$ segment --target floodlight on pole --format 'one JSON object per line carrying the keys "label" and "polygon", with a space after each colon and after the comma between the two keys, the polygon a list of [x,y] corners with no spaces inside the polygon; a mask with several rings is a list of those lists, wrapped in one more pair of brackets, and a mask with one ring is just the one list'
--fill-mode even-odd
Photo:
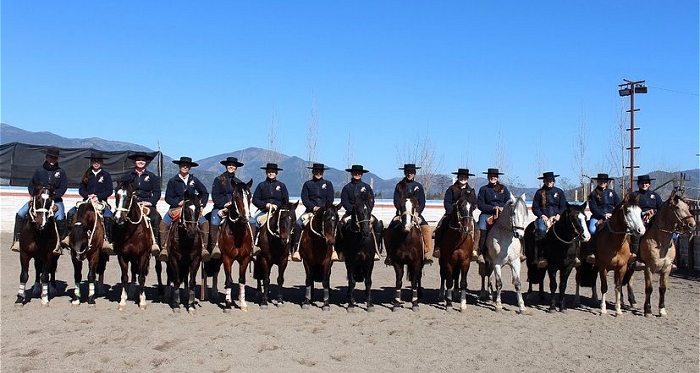
{"label": "floodlight on pole", "polygon": [[634,150],[640,148],[634,146],[634,131],[640,129],[634,127],[634,113],[640,109],[634,109],[634,98],[635,94],[643,94],[647,93],[647,88],[644,80],[640,81],[634,81],[623,79],[626,83],[618,84],[619,89],[618,92],[620,97],[630,96],[630,110],[627,111],[630,113],[630,128],[628,129],[630,132],[630,164],[628,167],[630,170],[630,194],[633,190],[634,180],[634,169],[639,167],[634,164]]}

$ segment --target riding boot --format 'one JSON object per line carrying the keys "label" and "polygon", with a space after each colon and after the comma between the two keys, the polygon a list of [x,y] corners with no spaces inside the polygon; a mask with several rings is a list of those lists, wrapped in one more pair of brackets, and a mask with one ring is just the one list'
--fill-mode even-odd
{"label": "riding boot", "polygon": [[630,262],[634,262],[634,267],[632,268],[636,271],[643,270],[646,266],[644,262],[640,260],[639,251],[640,237],[630,236],[630,248],[631,256],[629,260]]}
{"label": "riding boot", "polygon": [[158,256],[160,251],[161,245],[161,238],[160,231],[166,229],[166,227],[164,224],[160,215],[156,212],[153,206],[149,216],[152,235],[151,255]]}
{"label": "riding boot", "polygon": [[19,237],[20,234],[22,229],[24,218],[16,214],[15,217],[15,221],[13,233],[13,242],[11,246],[11,250],[16,252],[20,252]]}
{"label": "riding boot", "polygon": [[209,238],[209,222],[205,221],[203,224],[199,225],[201,237],[202,242],[201,257],[202,262],[208,262],[211,258],[208,248]]}
{"label": "riding boot", "polygon": [[435,258],[439,258],[440,256],[440,250],[442,234],[442,227],[440,223],[443,221],[441,220],[436,227],[433,233],[434,239],[434,246],[433,257]]}
{"label": "riding boot", "polygon": [[151,229],[151,231],[153,235],[153,241],[151,249],[151,255],[157,256],[160,251],[161,243],[161,236],[160,231],[159,229],[155,229],[152,224]]}
{"label": "riding boot", "polygon": [[429,225],[422,225],[420,227],[422,235],[424,246],[424,262],[429,264],[433,264],[433,258],[432,237],[432,233],[431,229]]}
{"label": "riding boot", "polygon": [[539,269],[543,269],[547,267],[548,261],[543,257],[542,239],[545,237],[546,233],[545,231],[535,230],[535,253],[536,263]]}
{"label": "riding boot", "polygon": [[486,250],[485,244],[487,232],[487,230],[480,230],[479,245],[478,243],[479,249],[479,254],[477,260],[478,263],[485,263],[485,259],[484,257]]}
{"label": "riding boot", "polygon": [[253,223],[249,223],[250,228],[253,239],[253,246],[251,256],[255,257],[259,254],[261,250],[259,246],[258,245],[258,230],[257,226]]}
{"label": "riding boot", "polygon": [[104,219],[105,239],[104,239],[102,248],[102,252],[108,255],[116,255],[113,249],[112,240],[112,231],[114,222],[113,218],[108,217]]}
{"label": "riding boot", "polygon": [[595,254],[596,250],[596,244],[595,246],[596,241],[594,236],[587,242],[587,254],[585,259],[586,263],[593,264],[597,263],[596,262],[596,258]]}
{"label": "riding boot", "polygon": [[159,252],[158,257],[159,260],[164,262],[168,260],[169,255],[168,251],[169,231],[170,230],[168,226],[164,224],[161,228],[160,237],[161,235],[162,241],[161,248]]}
{"label": "riding boot", "polygon": [[299,236],[301,236],[301,232],[296,232],[300,229],[296,226],[292,232],[292,261],[295,262],[301,262],[301,255],[299,255]]}
{"label": "riding boot", "polygon": [[[65,248],[70,248],[70,229],[69,227],[69,232],[66,236],[62,238],[61,243],[61,245]],[[66,213],[66,221],[72,223],[73,214],[68,213],[67,215]]]}
{"label": "riding boot", "polygon": [[[68,221],[64,219],[65,220],[57,220],[56,223],[56,227],[58,232],[59,240],[60,241],[62,241],[68,234],[69,229],[68,226]],[[58,255],[62,255],[62,251],[61,242],[59,242],[56,246],[53,251],[53,254]]]}
{"label": "riding boot", "polygon": [[218,259],[221,257],[221,253],[220,248],[218,244],[219,226],[217,225],[210,224],[210,231],[209,229],[210,241],[211,245],[213,246],[211,256],[212,259]]}

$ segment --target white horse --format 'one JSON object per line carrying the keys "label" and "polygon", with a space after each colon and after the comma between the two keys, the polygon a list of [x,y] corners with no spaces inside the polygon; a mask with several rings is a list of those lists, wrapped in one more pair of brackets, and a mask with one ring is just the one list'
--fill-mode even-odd
{"label": "white horse", "polygon": [[510,198],[504,207],[494,225],[488,233],[485,242],[491,262],[493,263],[496,283],[496,295],[495,300],[497,313],[502,310],[501,298],[502,282],[502,266],[507,265],[511,266],[513,282],[517,295],[519,310],[522,314],[526,310],[521,291],[520,270],[521,263],[520,256],[522,244],[521,239],[524,235],[525,227],[527,222],[528,210],[525,200],[525,194],[517,198],[511,194]]}

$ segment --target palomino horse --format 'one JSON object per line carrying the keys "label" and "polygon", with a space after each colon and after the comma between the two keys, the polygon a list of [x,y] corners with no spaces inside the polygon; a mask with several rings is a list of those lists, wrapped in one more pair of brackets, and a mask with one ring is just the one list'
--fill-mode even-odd
{"label": "palomino horse", "polygon": [[254,277],[257,281],[257,287],[258,291],[261,295],[260,307],[264,309],[268,307],[269,299],[269,290],[271,269],[273,265],[278,265],[278,276],[277,278],[278,290],[277,296],[278,306],[283,305],[283,296],[284,274],[288,262],[290,250],[292,230],[296,221],[296,215],[295,210],[299,202],[294,203],[287,203],[276,209],[268,212],[267,220],[262,226],[259,231],[259,238],[258,243],[261,250],[256,259],[254,265]]}
{"label": "palomino horse", "polygon": [[[120,267],[122,290],[119,306],[119,310],[124,310],[129,295],[137,289],[139,307],[144,310],[147,306],[144,288],[147,274],[149,269],[151,248],[154,240],[150,225],[149,215],[143,211],[144,207],[140,205],[135,194],[132,182],[122,182],[115,191],[115,211],[114,215],[115,223],[113,231],[113,243]],[[132,280],[129,284],[129,265],[131,265]],[[138,287],[135,283],[138,278]]]}
{"label": "palomino horse", "polygon": [[330,280],[332,263],[331,257],[336,240],[337,229],[339,219],[337,206],[331,203],[327,203],[322,207],[315,211],[310,220],[303,228],[301,233],[299,245],[299,253],[303,261],[306,276],[305,281],[306,290],[304,300],[302,304],[302,309],[309,309],[313,300],[314,286],[314,282],[321,282],[323,287],[323,310],[329,310],[330,286]]}
{"label": "palomino horse", "polygon": [[[565,292],[569,276],[574,267],[577,253],[578,241],[587,242],[591,237],[587,227],[585,213],[586,203],[579,205],[573,205],[569,204],[559,220],[554,223],[539,243],[541,254],[547,261],[546,271],[549,277],[551,300],[549,311],[555,311],[558,302],[560,311],[566,311]],[[537,260],[534,248],[534,221],[526,227],[524,244],[527,257],[531,259],[528,268],[530,274],[533,259]],[[559,298],[557,303],[557,284],[556,275],[559,271]],[[539,281],[541,291],[543,281]]]}
{"label": "palomino horse", "polygon": [[600,315],[607,314],[606,306],[607,278],[607,272],[613,269],[616,301],[615,305],[616,315],[622,316],[621,300],[622,286],[626,284],[631,276],[632,270],[628,273],[628,262],[631,256],[628,235],[642,236],[645,232],[645,227],[641,215],[641,210],[636,199],[630,199],[628,194],[614,209],[611,217],[597,232],[594,238],[597,250],[595,267],[598,271],[601,284],[601,290]]}
{"label": "palomino horse", "polygon": [[402,306],[401,294],[403,282],[404,266],[407,266],[408,278],[411,283],[411,299],[413,312],[419,310],[419,300],[422,296],[421,282],[424,263],[422,235],[419,226],[420,222],[417,214],[418,200],[412,195],[402,197],[399,210],[400,222],[395,221],[390,224],[388,229],[384,229],[384,240],[387,251],[387,255],[390,259],[395,271],[396,279],[395,296],[392,307],[393,312]]}
{"label": "palomino horse", "polygon": [[232,306],[232,288],[234,284],[231,273],[233,262],[238,262],[239,266],[238,287],[238,305],[242,310],[247,311],[247,306],[245,298],[246,271],[252,258],[253,236],[248,221],[250,217],[251,195],[250,188],[252,184],[252,179],[246,184],[237,182],[233,187],[232,202],[227,211],[227,215],[222,221],[219,231],[219,244],[222,255],[221,260],[224,266],[226,295],[225,304],[226,310],[230,310]]}
{"label": "palomino horse", "polygon": [[667,289],[669,276],[676,253],[673,237],[674,232],[682,232],[691,233],[694,229],[696,223],[687,203],[674,190],[669,198],[655,214],[654,221],[640,240],[640,253],[642,261],[647,265],[644,271],[645,277],[645,292],[644,315],[648,317],[652,315],[650,300],[652,289],[652,273],[659,273],[659,315],[663,317],[667,315],[665,308],[665,293]]}
{"label": "palomino horse", "polygon": [[25,290],[28,277],[30,259],[34,259],[37,275],[40,271],[41,291],[41,304],[47,307],[49,303],[49,276],[53,269],[54,273],[58,257],[52,253],[59,241],[54,215],[54,195],[55,185],[51,184],[42,186],[34,184],[34,193],[31,199],[28,214],[23,223],[19,238],[20,250],[20,260],[21,268],[19,290],[15,304],[24,305],[27,299]]}
{"label": "palomino horse", "polygon": [[88,272],[87,276],[88,286],[88,294],[87,303],[91,306],[95,306],[96,282],[99,287],[102,284],[97,281],[98,272],[102,280],[108,258],[108,254],[102,253],[101,249],[105,238],[104,224],[102,216],[97,212],[93,204],[89,201],[85,202],[80,202],[73,217],[71,224],[72,227],[69,235],[69,239],[71,250],[71,257],[74,269],[74,277],[75,283],[74,298],[71,304],[78,305],[81,303],[81,293],[80,286],[82,279],[82,271],[83,261],[87,260],[88,264]]}
{"label": "palomino horse", "polygon": [[348,282],[347,296],[348,302],[348,311],[353,312],[356,307],[354,292],[357,281],[364,282],[367,311],[372,312],[374,308],[371,295],[372,279],[372,275],[374,264],[376,237],[372,227],[372,217],[370,205],[368,198],[364,197],[359,199],[353,207],[353,211],[348,222],[343,227],[340,241],[341,249],[345,258],[345,264]]}
{"label": "palomino horse", "polygon": [[441,281],[439,298],[446,301],[446,311],[452,307],[453,295],[453,287],[455,294],[459,289],[460,299],[460,311],[466,310],[467,275],[470,267],[474,242],[474,222],[473,213],[476,207],[474,190],[467,192],[462,192],[451,213],[443,224],[447,225],[442,235],[440,244],[441,252],[439,260]]}
{"label": "palomino horse", "polygon": [[485,243],[488,250],[489,260],[493,263],[494,269],[496,286],[495,309],[499,313],[502,309],[501,299],[502,283],[502,267],[508,264],[511,268],[513,283],[516,291],[519,310],[522,314],[526,310],[521,291],[520,270],[520,265],[521,239],[524,235],[525,228],[528,212],[524,194],[517,198],[511,194],[509,201],[505,204],[500,216],[487,234]]}
{"label": "palomino horse", "polygon": [[186,299],[183,303],[190,314],[195,314],[195,298],[196,276],[201,262],[202,240],[202,233],[199,228],[198,221],[201,215],[200,198],[185,191],[179,216],[172,223],[166,237],[170,251],[167,262],[168,282],[172,284],[172,293],[170,299],[170,305],[173,312],[180,312],[180,285],[182,284],[187,294]]}

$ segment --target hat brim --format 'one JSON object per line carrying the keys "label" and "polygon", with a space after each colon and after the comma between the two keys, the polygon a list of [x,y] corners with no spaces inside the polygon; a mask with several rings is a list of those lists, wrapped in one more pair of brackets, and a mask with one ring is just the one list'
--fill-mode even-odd
{"label": "hat brim", "polygon": [[470,173],[466,173],[452,172],[452,174],[457,175],[475,176],[475,175]]}
{"label": "hat brim", "polygon": [[264,167],[260,167],[261,170],[270,170],[281,171],[284,169],[280,168],[272,168]]}
{"label": "hat brim", "polygon": [[172,162],[175,164],[179,165],[186,164],[190,165],[190,167],[195,167],[199,166],[199,164],[195,162],[182,161],[178,160],[173,160]]}
{"label": "hat brim", "polygon": [[151,156],[144,154],[133,154],[135,155],[131,155],[127,156],[128,159],[136,161],[135,160],[138,158],[145,158],[147,162],[150,161],[151,161],[155,158]]}
{"label": "hat brim", "polygon": [[546,178],[550,178],[548,177],[555,178],[561,176],[559,175],[549,175],[545,177],[545,176],[538,177],[539,180],[544,180]]}
{"label": "hat brim", "polygon": [[240,162],[222,161],[220,161],[220,165],[221,164],[225,166],[231,163],[232,163],[237,167],[245,166],[244,165],[244,164]]}
{"label": "hat brim", "polygon": [[491,175],[489,174],[500,175],[504,175],[504,173],[498,172],[499,173],[486,172],[482,172],[482,174]]}
{"label": "hat brim", "polygon": [[321,170],[326,171],[324,170],[328,170],[331,168],[325,167],[321,168],[317,167],[307,167],[307,169],[316,170]]}

